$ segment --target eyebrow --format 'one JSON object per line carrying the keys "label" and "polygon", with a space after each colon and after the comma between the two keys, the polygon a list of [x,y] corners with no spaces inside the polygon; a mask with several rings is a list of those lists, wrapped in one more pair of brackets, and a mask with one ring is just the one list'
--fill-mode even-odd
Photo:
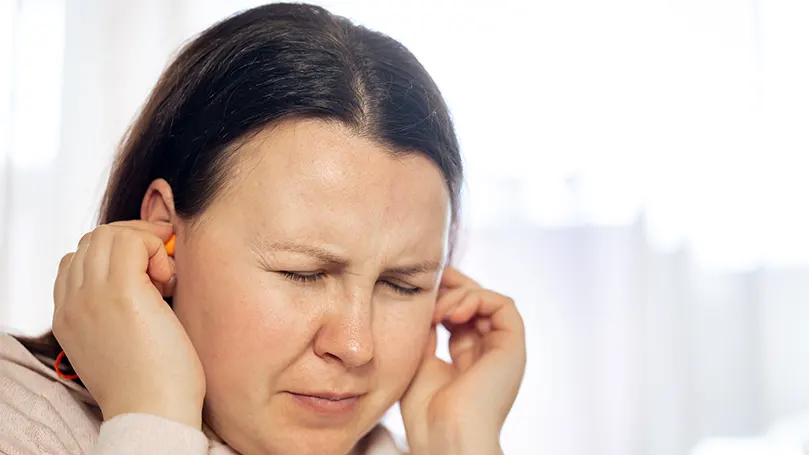
{"label": "eyebrow", "polygon": [[271,242],[264,240],[255,241],[255,245],[267,252],[283,251],[301,254],[309,256],[329,264],[341,266],[347,265],[348,261],[340,256],[336,254],[319,247],[292,242]]}
{"label": "eyebrow", "polygon": [[[322,248],[315,246],[286,241],[280,242],[256,241],[255,245],[267,252],[282,251],[306,255],[331,265],[345,268],[350,261],[334,253]],[[387,274],[403,276],[411,276],[420,274],[433,273],[439,270],[443,265],[441,261],[427,260],[418,263],[402,266],[393,267],[385,269],[383,273]]]}
{"label": "eyebrow", "polygon": [[408,266],[396,267],[386,269],[384,273],[402,276],[411,276],[420,274],[433,273],[439,270],[442,266],[441,262],[428,260]]}

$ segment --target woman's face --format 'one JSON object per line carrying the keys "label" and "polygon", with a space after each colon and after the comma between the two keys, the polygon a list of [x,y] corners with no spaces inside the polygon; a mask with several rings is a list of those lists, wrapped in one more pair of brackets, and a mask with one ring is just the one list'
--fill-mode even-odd
{"label": "woman's face", "polygon": [[335,124],[312,120],[286,122],[256,137],[238,151],[237,163],[222,194],[194,224],[177,226],[175,310],[198,352],[208,380],[204,414],[206,423],[233,448],[243,453],[346,453],[404,393],[417,368],[427,342],[441,270],[446,259],[450,216],[448,191],[439,169],[421,154],[398,155]]}

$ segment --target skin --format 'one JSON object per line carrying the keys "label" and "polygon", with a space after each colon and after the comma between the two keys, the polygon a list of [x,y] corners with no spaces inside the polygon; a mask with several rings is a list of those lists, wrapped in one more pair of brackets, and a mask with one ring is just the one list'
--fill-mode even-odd
{"label": "skin", "polygon": [[[401,402],[412,453],[499,453],[498,433],[518,391],[525,364],[524,327],[512,300],[481,287],[455,269],[446,269],[450,215],[449,195],[439,169],[421,154],[396,154],[338,124],[309,120],[281,123],[250,140],[239,151],[224,191],[198,219],[184,220],[175,214],[171,189],[164,180],[154,181],[144,197],[140,220],[101,226],[83,238],[75,253],[65,256],[54,288],[54,333],[107,419],[126,412],[147,412],[200,428],[203,422],[234,449],[245,454],[347,454],[397,400]],[[435,358],[435,323],[444,323],[452,332],[452,366]],[[337,401],[351,404],[349,411],[331,414],[307,405],[315,395],[349,396]],[[169,259],[162,245],[173,232],[177,238],[174,257]],[[173,295],[174,312],[164,304],[160,295]]]}

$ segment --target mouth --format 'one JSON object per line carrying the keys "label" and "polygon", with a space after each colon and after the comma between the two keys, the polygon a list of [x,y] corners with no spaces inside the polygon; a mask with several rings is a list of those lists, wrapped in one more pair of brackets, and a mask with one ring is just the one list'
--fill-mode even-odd
{"label": "mouth", "polygon": [[351,413],[356,409],[363,394],[349,393],[315,392],[289,392],[294,401],[302,408],[318,414],[335,415],[346,415]]}

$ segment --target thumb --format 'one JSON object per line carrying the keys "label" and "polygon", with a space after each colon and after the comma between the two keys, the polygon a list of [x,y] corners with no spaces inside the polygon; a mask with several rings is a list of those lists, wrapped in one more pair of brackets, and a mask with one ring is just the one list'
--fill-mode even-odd
{"label": "thumb", "polygon": [[434,393],[448,383],[453,378],[453,367],[449,364],[438,358],[435,354],[437,343],[436,327],[432,325],[430,337],[424,352],[421,363],[401,401],[401,407],[403,418],[407,420],[412,417],[416,418],[422,412],[426,411],[426,407]]}

